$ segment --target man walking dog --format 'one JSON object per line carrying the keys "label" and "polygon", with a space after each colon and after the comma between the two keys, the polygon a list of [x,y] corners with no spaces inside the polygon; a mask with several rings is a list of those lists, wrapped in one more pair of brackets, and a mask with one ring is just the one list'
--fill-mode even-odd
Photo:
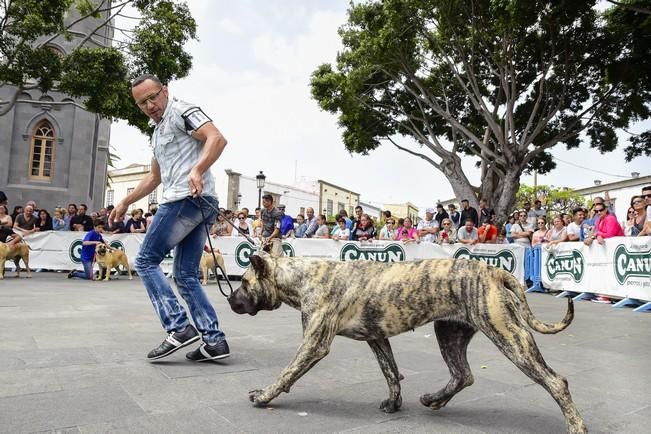
{"label": "man walking dog", "polygon": [[[151,139],[153,154],[150,173],[112,211],[109,221],[122,218],[129,205],[149,194],[162,182],[163,188],[162,200],[142,243],[135,265],[168,337],[146,356],[150,360],[160,359],[203,338],[200,348],[186,354],[186,358],[195,361],[214,360],[229,357],[229,348],[224,334],[219,327],[216,313],[199,282],[197,273],[206,237],[205,226],[215,220],[218,203],[215,191],[215,181],[209,169],[221,155],[227,142],[208,116],[199,107],[169,97],[168,88],[155,75],[142,75],[132,82],[132,95],[137,105],[151,120],[155,126]],[[179,302],[160,267],[163,258],[173,248],[175,249],[173,273],[180,295],[185,299],[196,327],[191,324],[185,310]]]}

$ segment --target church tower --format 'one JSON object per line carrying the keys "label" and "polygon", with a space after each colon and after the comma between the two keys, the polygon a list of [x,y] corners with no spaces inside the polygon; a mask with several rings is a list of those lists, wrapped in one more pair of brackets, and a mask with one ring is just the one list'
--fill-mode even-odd
{"label": "church tower", "polygon": [[[58,206],[67,207],[68,203],[87,203],[89,213],[102,207],[106,181],[111,121],[85,110],[80,100],[59,92],[55,88],[45,94],[37,89],[21,93],[12,110],[0,118],[0,190],[5,192],[9,199],[9,212],[13,212],[13,207],[34,199],[39,209],[46,209],[52,214],[53,209]],[[70,52],[107,17],[105,11],[102,18],[82,20],[71,28],[72,39],[68,40],[60,36],[47,44],[51,49],[64,54]],[[110,46],[114,34],[109,26],[104,26],[85,42],[84,47]],[[0,99],[7,100],[14,94],[15,89],[7,86],[0,89]],[[79,18],[78,12],[72,8],[66,16],[66,23],[70,23]]]}

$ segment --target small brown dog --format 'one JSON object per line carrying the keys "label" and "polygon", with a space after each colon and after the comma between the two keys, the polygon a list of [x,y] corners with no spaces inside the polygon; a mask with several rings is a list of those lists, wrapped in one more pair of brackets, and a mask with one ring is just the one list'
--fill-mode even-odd
{"label": "small brown dog", "polygon": [[[209,269],[214,269],[215,265],[215,261],[211,252],[204,252],[201,259],[200,263],[200,267],[203,277],[202,284],[205,285],[207,284],[209,275]],[[214,249],[215,256],[217,260],[217,263],[225,273],[226,269],[224,263],[223,257],[219,249]],[[214,277],[218,278],[217,276]]]}
{"label": "small brown dog", "polygon": [[127,270],[130,281],[132,276],[127,257],[124,251],[117,249],[113,249],[105,244],[98,244],[96,250],[96,261],[100,269],[100,278],[105,273],[104,281],[110,281],[110,273],[112,269],[114,269],[119,272],[118,266],[121,265]]}
{"label": "small brown dog", "polygon": [[16,268],[16,277],[20,277],[20,268],[19,261],[22,259],[27,271],[27,277],[31,279],[31,271],[29,267],[29,252],[30,248],[25,242],[21,242],[11,245],[1,242],[0,243],[0,279],[4,279],[5,269],[5,262],[10,260],[14,261]]}

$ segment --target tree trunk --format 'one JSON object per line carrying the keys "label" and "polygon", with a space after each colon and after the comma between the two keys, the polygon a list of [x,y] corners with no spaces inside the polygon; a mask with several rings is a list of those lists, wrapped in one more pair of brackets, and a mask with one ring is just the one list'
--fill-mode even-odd
{"label": "tree trunk", "polygon": [[473,187],[464,173],[461,164],[461,159],[456,155],[452,154],[449,158],[440,163],[442,172],[450,183],[456,198],[460,201],[466,199],[469,201],[470,205],[476,208],[478,207],[477,188]]}
{"label": "tree trunk", "polygon": [[517,167],[511,167],[507,172],[504,177],[500,179],[493,193],[491,200],[492,207],[493,207],[496,214],[496,221],[503,224],[507,221],[508,216],[513,210],[514,205],[516,202],[516,195],[520,186],[520,177],[521,169]]}

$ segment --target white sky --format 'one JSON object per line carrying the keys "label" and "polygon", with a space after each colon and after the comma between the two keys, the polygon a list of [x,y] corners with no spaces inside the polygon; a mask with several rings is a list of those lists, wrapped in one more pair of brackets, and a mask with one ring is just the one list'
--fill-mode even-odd
{"label": "white sky", "polygon": [[[337,30],[346,20],[347,0],[241,0],[236,2],[221,0],[190,0],[189,5],[198,25],[199,42],[192,42],[188,48],[194,57],[193,69],[188,77],[170,84],[170,92],[181,99],[200,105],[230,142],[213,170],[219,182],[225,178],[225,168],[249,175],[264,171],[270,181],[292,185],[295,178],[322,179],[360,193],[362,201],[377,205],[410,201],[423,209],[454,195],[446,178],[427,163],[385,144],[367,156],[349,154],[344,147],[335,116],[321,111],[310,95],[309,82],[310,74],[322,62],[332,63],[341,46]],[[551,174],[538,177],[538,183],[577,188],[590,186],[596,178],[605,183],[624,179],[613,175],[629,176],[635,170],[643,176],[651,174],[651,160],[642,156],[629,163],[625,163],[623,152],[617,151],[603,155],[587,146],[569,152],[560,146],[552,151],[560,159],[589,168],[583,169],[561,162]],[[111,143],[121,160],[117,164],[121,168],[132,163],[148,163],[151,157],[147,137],[122,121],[112,126]],[[480,182],[470,158],[464,164],[472,181]],[[532,186],[534,177],[523,175],[522,182]]]}

